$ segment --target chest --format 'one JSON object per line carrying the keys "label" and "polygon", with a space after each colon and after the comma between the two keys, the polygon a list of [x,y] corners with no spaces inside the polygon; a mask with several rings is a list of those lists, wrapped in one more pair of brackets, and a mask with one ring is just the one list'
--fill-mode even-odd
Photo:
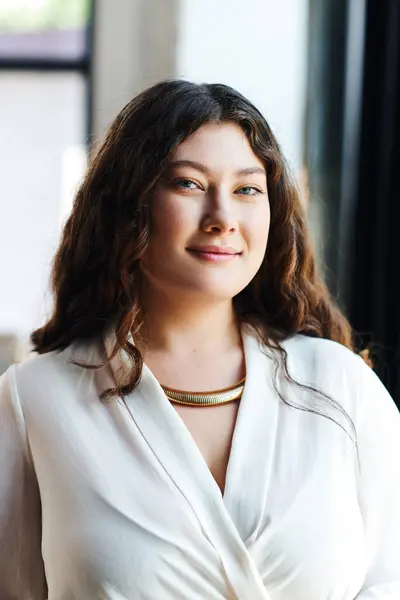
{"label": "chest", "polygon": [[[161,395],[158,404],[156,391],[130,398],[130,414],[122,404],[100,405],[94,398],[91,413],[77,412],[69,414],[56,412],[51,424],[44,414],[38,419],[36,431],[30,431],[35,465],[38,470],[43,510],[43,554],[51,590],[66,588],[68,597],[117,597],[192,598],[194,585],[199,597],[208,598],[212,581],[212,597],[221,600],[229,597],[223,563],[233,565],[229,582],[241,576],[249,586],[253,576],[244,566],[250,558],[264,585],[277,600],[303,598],[319,600],[355,598],[363,575],[364,538],[351,469],[339,456],[338,445],[331,452],[325,447],[332,425],[322,419],[316,422],[322,435],[315,435],[313,416],[282,409],[279,415],[268,409],[271,403],[245,404],[255,396],[242,398],[232,455],[230,448],[239,406],[237,402],[220,407],[198,408],[169,405]],[[223,489],[229,456],[231,478],[222,503],[201,460],[200,453],[219,486]],[[192,437],[185,436],[178,415]],[[81,581],[85,581],[84,595],[80,589]],[[239,537],[245,545],[238,549]]]}
{"label": "chest", "polygon": [[236,422],[240,400],[223,405],[214,407],[192,407],[175,404],[173,406],[188,430],[215,480],[223,493],[224,490],[226,473],[230,455],[232,440]]}

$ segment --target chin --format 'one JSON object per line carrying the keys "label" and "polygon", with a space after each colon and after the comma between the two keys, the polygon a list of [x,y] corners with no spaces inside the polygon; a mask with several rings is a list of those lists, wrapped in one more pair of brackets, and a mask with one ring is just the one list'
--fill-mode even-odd
{"label": "chin", "polygon": [[208,283],[196,281],[190,282],[187,286],[191,293],[197,293],[205,297],[221,301],[232,300],[234,296],[235,296],[244,288],[240,286],[232,286],[232,282],[227,283],[222,280],[217,283]]}

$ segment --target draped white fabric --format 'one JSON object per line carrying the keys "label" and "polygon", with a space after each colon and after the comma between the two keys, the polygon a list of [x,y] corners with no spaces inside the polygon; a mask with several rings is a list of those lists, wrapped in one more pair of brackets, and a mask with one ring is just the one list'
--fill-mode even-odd
{"label": "draped white fabric", "polygon": [[[347,419],[327,401],[278,377],[278,389],[287,402],[323,412],[328,418],[287,406],[273,386],[274,356],[261,347],[252,331],[243,330],[247,377],[236,423],[223,497],[190,433],[146,366],[139,386],[125,400],[99,401],[98,394],[114,383],[111,369],[89,371],[70,364],[71,357],[93,362],[101,360],[95,346],[74,345],[61,353],[42,354],[9,369],[0,382],[0,600],[54,600],[184,600],[399,600],[400,594],[400,417],[394,403],[373,372],[357,356],[333,342],[296,336],[285,342],[290,373],[297,381],[322,389],[348,412],[357,428],[359,461]],[[123,368],[118,358],[113,360],[113,371]]]}

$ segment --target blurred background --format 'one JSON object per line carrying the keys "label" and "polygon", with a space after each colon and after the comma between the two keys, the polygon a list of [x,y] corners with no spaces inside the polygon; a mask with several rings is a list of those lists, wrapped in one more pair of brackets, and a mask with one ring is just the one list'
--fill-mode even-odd
{"label": "blurred background", "polygon": [[320,265],[332,291],[357,332],[360,347],[371,346],[377,371],[400,407],[400,297],[399,240],[400,100],[400,1],[396,0],[191,0],[0,0],[0,374],[12,362],[23,359],[30,352],[29,333],[43,322],[52,304],[48,287],[51,262],[64,223],[86,165],[91,143],[99,138],[124,104],[144,88],[164,78],[180,77],[199,82],[224,82],[240,90],[263,112],[277,136],[302,191]]}

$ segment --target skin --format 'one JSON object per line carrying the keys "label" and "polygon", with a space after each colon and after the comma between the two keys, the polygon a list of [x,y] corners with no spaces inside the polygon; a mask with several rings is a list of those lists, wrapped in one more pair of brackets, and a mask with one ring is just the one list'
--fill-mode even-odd
{"label": "skin", "polygon": [[[165,174],[159,183],[151,200],[151,232],[149,249],[142,262],[145,274],[153,287],[162,288],[169,294],[179,293],[194,296],[201,302],[225,301],[228,307],[232,298],[252,280],[259,268],[264,256],[267,244],[270,215],[265,171],[262,163],[253,152],[245,135],[239,126],[232,124],[206,124],[180,145],[173,153]],[[222,263],[200,260],[186,250],[200,245],[227,245],[243,253],[235,260]],[[236,174],[245,169],[255,169],[252,173]]]}
{"label": "skin", "polygon": [[[162,384],[178,389],[204,391],[220,389],[234,384],[246,375],[242,342],[232,303],[233,297],[246,287],[258,271],[266,251],[270,219],[270,210],[264,165],[253,151],[242,129],[233,123],[205,124],[178,146],[170,158],[169,163],[151,198],[151,226],[149,247],[141,262],[143,278],[142,297],[145,313],[144,341],[139,347],[149,368]],[[230,449],[238,408],[238,401],[218,407],[203,408],[174,405],[193,437],[219,486],[223,490]],[[229,246],[239,253],[231,259],[221,261],[207,260],[205,256],[190,251],[200,245]]]}

